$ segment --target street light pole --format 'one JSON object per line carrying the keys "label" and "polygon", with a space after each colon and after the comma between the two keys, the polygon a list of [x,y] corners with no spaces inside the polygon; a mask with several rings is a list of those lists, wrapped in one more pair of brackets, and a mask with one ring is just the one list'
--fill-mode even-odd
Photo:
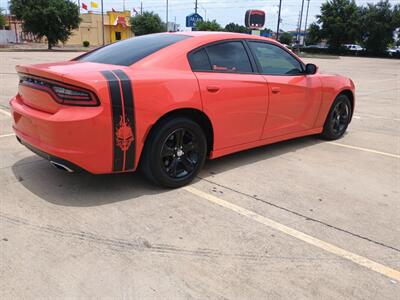
{"label": "street light pole", "polygon": [[282,0],[280,0],[279,4],[278,19],[277,24],[276,39],[277,41],[279,38],[280,22],[281,20],[281,14]]}
{"label": "street light pole", "polygon": [[[304,0],[302,0],[302,3],[300,15],[299,27],[298,32],[298,40],[302,39],[301,38],[301,34],[302,22],[303,13],[304,5]],[[299,43],[300,45],[300,40]]]}
{"label": "street light pole", "polygon": [[166,30],[168,33],[168,16],[169,18],[168,14],[169,6],[169,2],[170,1],[166,0]]}
{"label": "street light pole", "polygon": [[199,4],[200,8],[202,8],[203,9],[205,14],[204,19],[206,22],[207,20],[207,10],[203,5]]}
{"label": "street light pole", "polygon": [[101,0],[101,12],[102,18],[101,16],[102,20],[102,44],[105,45],[105,38],[104,23],[104,5],[103,0]]}
{"label": "street light pole", "polygon": [[307,28],[308,16],[309,12],[310,0],[306,0],[308,1],[306,15],[305,23],[304,32],[304,41],[305,43],[307,32]]}

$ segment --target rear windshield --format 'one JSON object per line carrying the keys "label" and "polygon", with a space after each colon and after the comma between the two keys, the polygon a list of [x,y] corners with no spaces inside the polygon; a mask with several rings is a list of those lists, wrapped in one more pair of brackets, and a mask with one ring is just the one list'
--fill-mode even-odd
{"label": "rear windshield", "polygon": [[191,37],[186,35],[176,34],[168,34],[163,33],[159,34],[151,34],[132,38],[103,47],[76,58],[77,61],[92,62],[125,66],[129,66],[161,49]]}

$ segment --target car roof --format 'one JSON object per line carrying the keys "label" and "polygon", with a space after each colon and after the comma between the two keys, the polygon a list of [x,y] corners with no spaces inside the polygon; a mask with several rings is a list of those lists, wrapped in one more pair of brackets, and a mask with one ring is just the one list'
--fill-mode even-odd
{"label": "car roof", "polygon": [[276,41],[270,38],[255,35],[240,33],[229,32],[211,31],[190,31],[186,32],[173,32],[168,34],[177,34],[190,36],[196,38],[203,38],[210,37],[210,39],[230,39],[228,38],[237,39],[257,39],[271,41],[276,42]]}

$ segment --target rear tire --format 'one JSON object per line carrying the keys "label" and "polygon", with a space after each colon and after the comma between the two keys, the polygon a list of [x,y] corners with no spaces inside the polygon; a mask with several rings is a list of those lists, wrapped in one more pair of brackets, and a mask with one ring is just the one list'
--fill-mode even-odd
{"label": "rear tire", "polygon": [[195,122],[187,118],[179,117],[164,120],[157,124],[152,130],[144,147],[140,166],[142,171],[148,179],[159,185],[169,188],[176,188],[184,186],[191,182],[202,168],[204,164],[207,154],[207,141],[204,133],[201,127]]}
{"label": "rear tire", "polygon": [[332,105],[324,125],[323,131],[321,137],[328,140],[335,140],[341,138],[346,131],[351,120],[352,110],[350,99],[346,95],[340,94],[335,100]]}

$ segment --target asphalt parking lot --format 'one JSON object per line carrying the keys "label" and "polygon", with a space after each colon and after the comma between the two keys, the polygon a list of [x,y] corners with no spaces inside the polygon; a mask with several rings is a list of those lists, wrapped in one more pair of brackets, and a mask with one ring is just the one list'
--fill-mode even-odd
{"label": "asphalt parking lot", "polygon": [[13,67],[17,64],[47,62],[71,58],[78,53],[58,53],[0,52],[0,274],[0,299],[67,299],[277,299],[399,299],[400,291],[400,61],[368,58],[308,59],[326,72],[339,73],[353,78],[357,88],[355,116],[345,137],[333,143],[307,137],[251,150],[208,162],[197,180],[189,187],[176,190],[160,189],[148,183],[138,174],[95,176],[84,174],[68,174],[54,168],[18,143],[12,133],[8,101],[16,92],[18,80]]}

